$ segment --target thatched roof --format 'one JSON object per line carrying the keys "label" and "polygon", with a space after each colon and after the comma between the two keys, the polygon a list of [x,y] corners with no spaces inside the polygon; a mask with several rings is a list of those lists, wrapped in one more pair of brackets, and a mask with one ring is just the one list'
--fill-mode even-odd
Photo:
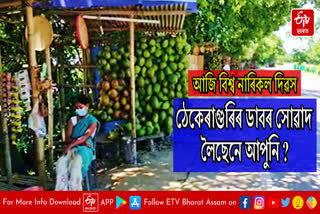
{"label": "thatched roof", "polygon": [[[158,6],[153,6],[147,7],[140,5],[133,6],[113,7],[82,8],[78,9],[74,8],[53,8],[49,6],[47,0],[36,0],[38,6],[35,9],[39,8],[42,12],[44,9],[46,14],[53,14],[57,15],[69,23],[74,27],[76,18],[80,14],[85,15],[107,17],[127,18],[143,20],[155,20],[160,22],[159,24],[149,23],[135,23],[135,31],[154,32],[174,33],[181,32],[183,29],[184,20],[187,13],[187,3],[179,4],[173,4]],[[87,19],[86,22],[89,32],[90,33],[100,31],[125,31],[129,30],[129,23],[124,21],[112,21],[100,20],[99,18],[95,20],[91,20]],[[18,19],[24,11],[22,1],[18,0],[0,0],[0,20],[5,21],[9,17]]]}

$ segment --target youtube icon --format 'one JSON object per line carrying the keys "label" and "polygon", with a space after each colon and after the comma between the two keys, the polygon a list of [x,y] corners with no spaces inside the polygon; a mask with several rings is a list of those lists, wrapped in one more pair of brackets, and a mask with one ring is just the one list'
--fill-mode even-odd
{"label": "youtube icon", "polygon": [[269,198],[268,201],[268,207],[271,208],[276,208],[280,207],[280,200],[277,198]]}

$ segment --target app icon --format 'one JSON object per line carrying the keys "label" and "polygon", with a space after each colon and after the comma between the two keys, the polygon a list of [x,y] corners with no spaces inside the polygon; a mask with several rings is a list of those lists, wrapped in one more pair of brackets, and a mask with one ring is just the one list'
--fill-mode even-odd
{"label": "app icon", "polygon": [[292,9],[291,14],[291,27],[292,27],[291,31],[293,36],[313,36],[314,34],[314,11],[311,9]]}
{"label": "app icon", "polygon": [[116,209],[117,209],[125,205],[127,202],[123,199],[118,196],[116,196]]}
{"label": "app icon", "polygon": [[268,207],[271,208],[278,208],[280,205],[280,200],[277,198],[269,198],[268,201]]}
{"label": "app icon", "polygon": [[239,202],[240,209],[251,209],[251,197],[249,196],[240,196],[240,204]]}
{"label": "app icon", "polygon": [[130,203],[129,205],[131,210],[137,210],[141,209],[141,197],[139,196],[130,196]]}
{"label": "app icon", "polygon": [[317,199],[316,201],[315,197],[311,196],[307,199],[306,204],[307,205],[309,209],[314,209],[315,208],[317,204]]}
{"label": "app icon", "polygon": [[265,200],[264,196],[255,196],[254,199],[254,209],[264,209],[265,207]]}
{"label": "app icon", "polygon": [[288,206],[290,202],[290,198],[286,198],[285,200],[283,199],[281,199],[282,207],[287,207]]}
{"label": "app icon", "polygon": [[83,212],[98,212],[99,210],[99,195],[96,193],[84,193],[83,196]]}
{"label": "app icon", "polygon": [[303,207],[304,203],[303,198],[300,196],[295,196],[292,201],[292,204],[295,209],[301,209]]}

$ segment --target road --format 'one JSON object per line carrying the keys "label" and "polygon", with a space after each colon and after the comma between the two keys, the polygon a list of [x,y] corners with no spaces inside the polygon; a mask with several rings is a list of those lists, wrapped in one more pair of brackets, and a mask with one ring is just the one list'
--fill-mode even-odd
{"label": "road", "polygon": [[164,150],[154,153],[148,152],[140,155],[144,166],[138,167],[123,166],[119,169],[113,169],[104,174],[99,177],[99,185],[101,189],[118,190],[320,190],[320,107],[320,76],[315,74],[307,73],[302,73],[302,97],[317,98],[317,165],[318,171],[311,173],[272,173],[268,172],[262,173],[237,173],[233,172],[225,173],[191,173],[188,179],[184,181],[186,173],[173,173],[173,158],[172,150]]}

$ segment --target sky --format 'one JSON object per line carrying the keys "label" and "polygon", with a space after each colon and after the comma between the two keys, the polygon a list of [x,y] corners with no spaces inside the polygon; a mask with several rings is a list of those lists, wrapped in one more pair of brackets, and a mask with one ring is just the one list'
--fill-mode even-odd
{"label": "sky", "polygon": [[[287,53],[292,53],[294,49],[297,49],[301,51],[304,51],[308,49],[310,45],[311,44],[307,42],[314,42],[318,40],[320,36],[320,32],[316,30],[313,36],[314,37],[296,37],[291,35],[291,19],[290,22],[289,22],[283,26],[280,27],[278,31],[274,33],[282,39],[284,48]],[[314,9],[315,16],[315,23],[318,22],[319,24],[320,20],[320,11],[313,8],[313,4],[307,4],[302,7],[305,9]]]}

